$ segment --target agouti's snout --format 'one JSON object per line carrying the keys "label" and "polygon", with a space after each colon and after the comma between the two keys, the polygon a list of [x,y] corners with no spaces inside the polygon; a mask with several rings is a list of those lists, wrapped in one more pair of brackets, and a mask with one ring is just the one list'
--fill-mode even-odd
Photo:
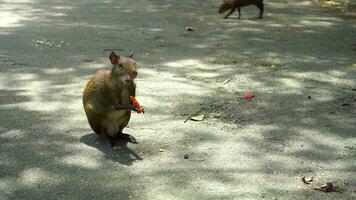
{"label": "agouti's snout", "polygon": [[129,74],[131,78],[131,79],[135,79],[137,76],[137,72],[135,71],[131,72]]}

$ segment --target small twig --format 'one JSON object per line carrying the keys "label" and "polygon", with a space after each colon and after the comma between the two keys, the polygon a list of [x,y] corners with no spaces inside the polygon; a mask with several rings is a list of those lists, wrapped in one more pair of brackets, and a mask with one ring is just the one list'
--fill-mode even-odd
{"label": "small twig", "polygon": [[191,119],[192,115],[188,115],[190,116],[183,122],[185,123],[189,120]]}
{"label": "small twig", "polygon": [[223,82],[224,85],[231,81],[231,79],[228,79]]}

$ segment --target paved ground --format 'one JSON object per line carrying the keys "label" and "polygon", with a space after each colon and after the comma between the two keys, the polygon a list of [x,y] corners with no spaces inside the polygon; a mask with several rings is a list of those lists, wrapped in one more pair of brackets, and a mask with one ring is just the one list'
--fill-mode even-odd
{"label": "paved ground", "polygon": [[[136,0],[106,1],[82,0],[74,1],[18,0],[0,0],[0,199],[239,199],[356,199],[356,90],[356,19],[320,8],[307,1],[281,0],[266,1],[265,19],[257,20],[258,10],[254,7],[243,8],[241,21],[234,15],[227,21],[217,14],[218,0]],[[95,136],[87,123],[81,102],[82,91],[91,74],[102,68],[109,68],[107,56],[112,49],[125,56],[132,48],[140,65],[137,97],[147,109],[146,115],[133,114],[127,133],[135,135],[141,144],[122,144],[122,149],[115,152],[106,144],[95,145]],[[311,189],[329,181],[339,186],[342,192],[325,193]],[[205,115],[202,122],[183,121],[194,114]],[[314,177],[314,182],[309,186],[300,181],[301,176]],[[248,91],[257,96],[248,102],[240,97]],[[195,32],[185,32],[186,25],[196,28]]]}

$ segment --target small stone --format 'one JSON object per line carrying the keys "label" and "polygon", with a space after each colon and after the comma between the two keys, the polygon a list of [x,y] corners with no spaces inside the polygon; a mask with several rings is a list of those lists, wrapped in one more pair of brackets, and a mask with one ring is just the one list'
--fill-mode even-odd
{"label": "small stone", "polygon": [[185,154],[184,157],[184,159],[188,159],[189,155],[187,154]]}

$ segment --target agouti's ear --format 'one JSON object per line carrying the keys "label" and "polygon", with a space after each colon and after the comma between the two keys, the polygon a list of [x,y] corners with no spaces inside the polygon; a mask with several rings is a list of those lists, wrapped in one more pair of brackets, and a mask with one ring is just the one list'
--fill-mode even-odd
{"label": "agouti's ear", "polygon": [[117,55],[113,52],[112,51],[109,57],[110,60],[112,64],[117,64],[120,58],[121,57]]}

